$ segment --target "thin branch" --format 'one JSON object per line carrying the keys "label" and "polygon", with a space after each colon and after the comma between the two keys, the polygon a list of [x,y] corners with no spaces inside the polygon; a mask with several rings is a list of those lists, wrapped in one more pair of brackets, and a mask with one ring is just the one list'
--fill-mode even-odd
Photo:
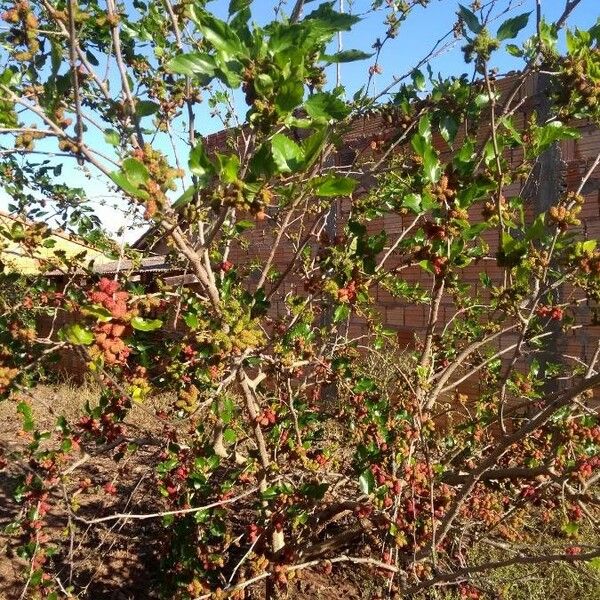
{"label": "thin branch", "polygon": [[[76,122],[75,126],[77,141],[77,149],[81,148],[83,141],[83,127],[81,99],[79,85],[79,77],[76,59],[77,54],[76,50],[77,42],[75,22],[75,14],[78,10],[77,5],[77,0],[68,0],[68,7],[69,32],[70,54],[70,63],[74,97]],[[83,164],[80,156],[78,159],[79,164]]]}
{"label": "thin branch", "polygon": [[296,23],[300,19],[303,8],[306,2],[306,0],[297,0],[290,17],[290,22],[292,23]]}
{"label": "thin branch", "polygon": [[177,510],[141,514],[129,513],[119,513],[107,516],[89,520],[75,515],[76,520],[85,524],[90,525],[117,520],[145,520],[180,515],[191,514],[234,503],[259,491],[259,487],[254,487],[232,498],[213,502],[203,506]]}
{"label": "thin branch", "polygon": [[404,594],[408,596],[437,585],[446,583],[456,583],[467,578],[472,574],[485,572],[503,568],[519,564],[543,564],[555,562],[564,562],[569,563],[589,561],[600,556],[600,549],[595,551],[579,554],[557,554],[534,556],[519,556],[501,561],[490,562],[479,565],[459,569],[451,573],[443,573],[424,581],[417,585],[404,590]]}

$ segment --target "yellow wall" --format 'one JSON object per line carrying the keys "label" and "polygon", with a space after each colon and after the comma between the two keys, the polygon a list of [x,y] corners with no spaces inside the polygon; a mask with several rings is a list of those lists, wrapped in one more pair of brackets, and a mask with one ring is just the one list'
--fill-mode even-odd
{"label": "yellow wall", "polygon": [[33,224],[27,224],[8,215],[0,212],[0,260],[4,266],[4,272],[16,272],[26,275],[31,275],[53,270],[61,265],[61,260],[56,256],[57,252],[64,253],[66,257],[71,258],[84,253],[82,257],[76,261],[79,266],[89,266],[91,259],[96,265],[111,262],[113,259],[94,249],[63,234],[54,233],[45,239],[55,242],[52,246],[44,247],[37,243],[32,252],[19,242],[7,238],[2,232],[10,231],[14,228],[22,228],[25,232]]}

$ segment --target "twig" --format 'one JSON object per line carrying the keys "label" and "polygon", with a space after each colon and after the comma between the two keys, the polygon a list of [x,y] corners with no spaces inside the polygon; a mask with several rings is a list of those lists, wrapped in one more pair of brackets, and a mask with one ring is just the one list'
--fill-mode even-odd
{"label": "twig", "polygon": [[251,495],[259,490],[257,486],[237,496],[218,501],[213,502],[203,506],[176,510],[142,514],[126,513],[119,513],[90,520],[75,516],[76,520],[87,525],[91,525],[111,521],[124,519],[127,520],[143,520],[195,513],[221,506],[234,503],[242,499]]}

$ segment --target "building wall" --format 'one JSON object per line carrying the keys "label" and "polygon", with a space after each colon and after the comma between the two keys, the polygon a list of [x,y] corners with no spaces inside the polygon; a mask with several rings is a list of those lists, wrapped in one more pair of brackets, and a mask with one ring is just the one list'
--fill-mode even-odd
{"label": "building wall", "polygon": [[[572,124],[581,134],[580,139],[567,141],[560,144],[558,157],[562,180],[567,190],[575,190],[600,151],[600,130],[588,123],[580,121]],[[373,290],[377,306],[387,327],[396,331],[401,346],[412,347],[416,337],[424,333],[428,316],[428,307],[400,301],[380,287]],[[381,117],[372,116],[358,119],[344,138],[343,148],[338,151],[337,164],[344,164],[357,155],[363,159],[374,157],[373,149],[379,142],[391,139],[395,132],[385,125]],[[250,243],[246,246],[233,244],[228,259],[239,265],[264,262],[273,248],[276,230],[269,220],[256,221],[256,227],[246,238]],[[600,339],[600,328],[592,319],[592,307],[582,304],[576,310],[582,327],[564,336],[562,343],[564,353],[590,360]],[[576,233],[583,239],[600,239],[600,168],[596,168],[584,189],[586,201],[581,214],[581,225]],[[537,110],[543,109],[544,96],[538,78],[530,77],[516,97],[523,102],[514,116],[516,127],[522,127]],[[461,279],[471,284],[474,291],[480,291],[479,273],[485,271],[494,281],[500,281],[503,272],[492,259],[464,268]],[[412,220],[399,214],[387,214],[384,218],[371,222],[369,228],[372,233],[385,229],[389,240],[394,240]],[[304,289],[299,277],[292,272],[272,299],[272,315],[282,314],[285,309],[284,298],[290,292],[303,294]],[[529,191],[528,218],[534,219],[534,206],[548,205],[547,188],[543,184],[545,178],[557,174],[541,172],[542,185]],[[294,256],[294,245],[285,238],[279,246],[274,258],[274,266],[282,271]],[[411,283],[418,282],[429,289],[432,283],[431,276],[416,265],[403,270],[401,276]],[[444,296],[440,310],[440,323],[447,323],[454,315],[454,307],[449,296]],[[224,149],[229,132],[220,132],[206,138],[209,149]],[[368,326],[364,319],[354,317],[350,326],[350,334],[367,334]],[[434,143],[443,162],[449,158],[450,150],[440,135],[434,135]],[[515,79],[510,77],[497,83],[501,96],[506,97],[514,87]],[[337,229],[341,230],[349,212],[349,204],[342,202],[338,208]],[[490,247],[490,257],[494,256],[497,249],[497,232],[485,232],[484,236]],[[521,149],[509,150],[506,157],[513,166],[523,162]],[[518,182],[504,189],[507,197],[519,193],[522,182]],[[482,222],[481,206],[475,206],[470,211],[473,222]],[[306,235],[311,225],[306,223],[299,229],[290,228],[291,232],[301,236]],[[489,134],[489,127],[479,127],[477,140],[483,142]],[[514,342],[513,336],[507,336],[499,341],[499,347],[505,347]],[[153,250],[158,253],[167,251],[164,243],[158,243]],[[456,138],[455,146],[459,148],[464,130]],[[363,191],[370,183],[363,182]]]}

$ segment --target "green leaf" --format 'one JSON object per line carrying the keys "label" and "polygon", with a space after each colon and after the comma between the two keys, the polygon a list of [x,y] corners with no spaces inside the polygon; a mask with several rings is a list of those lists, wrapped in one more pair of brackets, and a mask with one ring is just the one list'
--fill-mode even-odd
{"label": "green leaf", "polygon": [[239,12],[249,7],[252,1],[253,0],[231,0],[229,4],[229,9],[228,13],[230,17],[231,16],[238,12]]}
{"label": "green leaf", "polygon": [[309,483],[311,484],[306,484],[301,488],[301,492],[306,496],[317,500],[321,500],[325,495],[329,487],[329,483]]}
{"label": "green leaf", "polygon": [[507,130],[512,141],[521,146],[523,143],[522,133],[516,128],[513,121],[511,117],[501,118],[501,123]]}
{"label": "green leaf", "polygon": [[492,279],[491,279],[487,273],[480,273],[479,276],[481,282],[484,287],[488,288],[488,289],[492,287],[493,283]]}
{"label": "green leaf", "polygon": [[310,22],[313,29],[318,30],[324,33],[335,33],[339,31],[349,31],[353,25],[360,21],[360,17],[346,13],[341,13],[333,10],[332,3],[328,2],[322,4],[315,10],[306,16],[302,23]]}
{"label": "green leaf", "polygon": [[426,141],[430,142],[432,137],[431,128],[431,119],[429,115],[425,115],[420,118],[418,126],[418,132]]}
{"label": "green leaf", "polygon": [[347,319],[350,313],[350,307],[346,304],[341,304],[336,307],[333,317],[333,322],[336,323],[343,321]]}
{"label": "green leaf", "polygon": [[357,383],[354,385],[353,390],[355,393],[359,393],[372,391],[376,389],[376,385],[374,381],[368,377],[364,377],[359,379]]}
{"label": "green leaf", "polygon": [[526,239],[529,241],[542,239],[545,232],[546,232],[545,221],[545,214],[543,213],[537,216],[533,223],[530,227],[526,229]]}
{"label": "green leaf", "polygon": [[272,155],[276,165],[280,173],[288,173],[297,171],[303,165],[304,154],[302,148],[292,140],[283,134],[278,133],[274,135],[271,141]]}
{"label": "green leaf", "polygon": [[286,337],[291,340],[299,339],[309,340],[313,337],[313,333],[309,324],[300,322],[294,325],[288,332]]}
{"label": "green leaf", "polygon": [[178,464],[178,460],[176,457],[172,457],[160,463],[156,467],[156,472],[160,475],[164,475],[168,473],[174,469]]}
{"label": "green leaf", "polygon": [[439,161],[435,152],[432,147],[428,147],[423,157],[423,170],[426,177],[431,183],[436,183],[439,179],[441,175],[442,169],[440,161]]}
{"label": "green leaf", "polygon": [[557,44],[558,36],[558,29],[556,23],[549,23],[542,19],[540,26],[540,39],[544,45],[551,49],[555,49]]}
{"label": "green leaf", "polygon": [[223,433],[223,441],[228,444],[232,444],[236,442],[237,440],[237,435],[235,431],[231,428],[226,428]]}
{"label": "green leaf", "polygon": [[201,9],[197,10],[193,5],[190,9],[190,14],[192,18],[197,24],[206,41],[212,45],[217,51],[228,57],[236,58],[247,55],[246,50],[237,34],[227,23],[213,16],[209,13]]}
{"label": "green leaf", "polygon": [[423,211],[421,205],[422,203],[422,199],[420,194],[413,193],[409,193],[403,198],[402,202],[402,206],[409,209],[418,214]]}
{"label": "green leaf", "polygon": [[277,166],[274,160],[271,145],[270,143],[266,142],[259,147],[254,153],[249,162],[249,171],[254,179],[263,178],[269,178],[277,173]]}
{"label": "green leaf", "polygon": [[600,571],[600,557],[596,557],[592,559],[586,562],[587,565],[595,570]]}
{"label": "green leaf", "polygon": [[135,108],[136,114],[140,117],[150,116],[154,114],[159,110],[159,106],[157,103],[147,100],[136,101],[136,106]]}
{"label": "green leaf", "polygon": [[274,85],[273,79],[268,75],[264,73],[260,73],[254,80],[254,86],[257,93],[261,95],[266,96],[270,95],[273,89]]}
{"label": "green leaf", "polygon": [[159,329],[163,325],[163,321],[159,319],[147,319],[137,316],[136,316],[131,319],[131,324],[134,329],[145,332],[153,331]]}
{"label": "green leaf", "polygon": [[189,203],[192,199],[197,189],[195,186],[190,186],[173,202],[172,207],[173,209],[178,210]]}
{"label": "green leaf", "polygon": [[304,163],[304,169],[309,167],[320,157],[327,135],[327,127],[322,127],[317,129],[314,133],[302,141],[302,147],[305,158]]}
{"label": "green leaf", "polygon": [[145,184],[149,178],[149,174],[148,170],[144,164],[138,160],[133,158],[126,158],[122,164],[122,168],[128,181],[137,188],[142,184]]}
{"label": "green leaf", "polygon": [[194,52],[178,55],[166,64],[166,69],[171,72],[189,76],[200,74],[212,78],[215,74],[216,65],[214,57],[202,52]]}
{"label": "green leaf", "polygon": [[350,49],[335,53],[330,55],[326,54],[322,56],[323,60],[330,64],[346,63],[368,59],[374,55],[374,53],[367,53],[363,51],[355,49]]}
{"label": "green leaf", "polygon": [[253,229],[255,227],[255,223],[253,221],[247,220],[241,220],[236,222],[234,226],[237,233],[242,233],[247,230],[249,229]]}
{"label": "green leaf", "polygon": [[219,417],[224,424],[229,424],[234,417],[235,411],[236,406],[234,401],[230,397],[226,397],[218,401],[216,407],[217,416]]}
{"label": "green leaf", "polygon": [[148,193],[144,190],[140,189],[140,185],[145,184],[149,178],[149,172],[143,163],[133,158],[126,158],[122,164],[122,171],[118,172],[114,172],[110,174],[112,181],[124,191],[132,196],[144,199],[149,197]]}
{"label": "green leaf", "polygon": [[385,231],[382,231],[379,233],[368,237],[367,242],[367,246],[369,250],[370,254],[375,255],[380,253],[383,249],[387,240],[387,235]]}
{"label": "green leaf", "polygon": [[440,128],[440,132],[443,138],[447,143],[451,144],[454,140],[458,131],[459,126],[457,122],[452,115],[446,114],[441,118],[439,128]]}
{"label": "green leaf", "polygon": [[112,129],[106,129],[104,132],[104,138],[107,143],[115,147],[119,146],[121,140],[121,136],[116,130]]}
{"label": "green leaf", "polygon": [[315,188],[315,194],[320,197],[348,196],[353,192],[359,181],[346,177],[332,175],[328,175],[317,179],[312,182]]}
{"label": "green leaf", "polygon": [[199,141],[196,145],[190,152],[188,163],[191,173],[196,176],[198,185],[203,188],[208,184],[215,173],[215,167],[209,158],[202,141]]}
{"label": "green leaf", "polygon": [[551,146],[555,142],[567,139],[576,139],[580,137],[580,135],[577,129],[565,125],[560,121],[554,121],[535,130],[534,131],[534,145],[536,153],[541,153]]}
{"label": "green leaf", "polygon": [[598,242],[597,240],[588,240],[584,242],[581,242],[581,248],[583,252],[593,252],[597,246]]}
{"label": "green leaf", "polygon": [[234,155],[225,155],[216,153],[216,156],[219,174],[222,180],[227,183],[232,183],[238,180],[238,175],[240,164],[238,156]]}
{"label": "green leaf", "polygon": [[120,172],[113,172],[109,174],[111,179],[121,190],[135,197],[148,198],[148,194],[144,191],[140,190],[129,182],[124,174]]}
{"label": "green leaf", "polygon": [[226,62],[222,60],[216,71],[216,76],[227,86],[233,89],[239,88],[242,80],[240,75],[243,69],[242,64],[234,60],[228,60]]}
{"label": "green leaf", "polygon": [[323,92],[314,94],[308,98],[304,105],[307,112],[312,118],[316,120],[337,121],[345,118],[351,111],[350,106],[334,94],[329,92]]}
{"label": "green leaf", "polygon": [[191,329],[196,329],[199,325],[199,320],[197,314],[193,313],[189,312],[191,313],[185,313],[183,317],[184,320],[187,326]]}
{"label": "green leaf", "polygon": [[499,41],[515,38],[521,30],[527,26],[531,12],[527,12],[507,20],[499,26],[496,36]]}
{"label": "green leaf", "polygon": [[95,318],[98,322],[109,322],[112,318],[111,312],[101,306],[89,305],[81,307],[82,314]]}
{"label": "green leaf", "polygon": [[284,114],[290,112],[301,104],[304,97],[304,87],[302,81],[298,81],[291,77],[279,86],[277,94],[275,98],[275,104],[279,112]]}
{"label": "green leaf", "polygon": [[22,416],[22,427],[23,431],[29,432],[34,429],[34,423],[32,411],[31,407],[26,401],[21,401],[17,406],[17,410]]}
{"label": "green leaf", "polygon": [[458,16],[463,20],[467,27],[475,34],[480,33],[483,27],[480,23],[478,18],[471,10],[460,4],[459,4]]}
{"label": "green leaf", "polygon": [[64,326],[61,330],[61,337],[73,345],[90,345],[94,340],[94,334],[88,329],[77,323]]}
{"label": "green leaf", "polygon": [[572,537],[577,535],[579,531],[580,527],[578,522],[572,521],[568,521],[561,526],[561,530],[568,536]]}
{"label": "green leaf", "polygon": [[86,49],[85,51],[86,57],[90,63],[94,66],[98,66],[101,64],[100,63],[93,53]]}
{"label": "green leaf", "polygon": [[426,85],[426,80],[421,70],[415,69],[411,75],[414,85],[417,90],[424,90]]}
{"label": "green leaf", "polygon": [[369,494],[376,488],[376,484],[374,476],[371,470],[367,469],[360,475],[359,480],[359,485],[360,489],[363,494]]}
{"label": "green leaf", "polygon": [[511,55],[516,57],[520,57],[523,56],[523,52],[517,45],[513,44],[507,44],[506,49],[507,52]]}

